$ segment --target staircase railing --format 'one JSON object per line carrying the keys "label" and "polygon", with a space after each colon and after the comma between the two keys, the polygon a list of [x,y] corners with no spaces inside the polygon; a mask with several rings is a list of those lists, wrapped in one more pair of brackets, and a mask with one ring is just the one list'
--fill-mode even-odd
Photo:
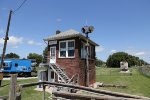
{"label": "staircase railing", "polygon": [[77,84],[79,83],[79,74],[74,74],[68,82],[68,83]]}
{"label": "staircase railing", "polygon": [[61,79],[64,83],[68,83],[69,79],[70,79],[66,74],[58,65],[54,64],[49,64],[49,65],[54,71]]}

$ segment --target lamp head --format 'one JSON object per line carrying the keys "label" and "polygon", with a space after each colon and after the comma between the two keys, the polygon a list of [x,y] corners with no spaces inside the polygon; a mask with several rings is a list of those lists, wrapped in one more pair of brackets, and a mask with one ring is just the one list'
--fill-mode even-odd
{"label": "lamp head", "polygon": [[89,26],[89,31],[91,34],[94,30],[94,27],[93,26]]}
{"label": "lamp head", "polygon": [[81,33],[89,34],[87,33],[92,33],[94,29],[94,27],[92,26],[84,26],[85,27],[82,27],[81,31],[83,32]]}

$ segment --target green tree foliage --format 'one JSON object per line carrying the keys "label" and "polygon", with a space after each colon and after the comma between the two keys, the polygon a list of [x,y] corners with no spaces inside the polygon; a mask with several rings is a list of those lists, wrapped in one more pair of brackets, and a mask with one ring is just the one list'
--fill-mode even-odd
{"label": "green tree foliage", "polygon": [[46,63],[47,62],[48,50],[48,46],[44,48],[46,49],[43,50],[43,62]]}
{"label": "green tree foliage", "polygon": [[106,65],[109,67],[120,67],[120,62],[123,61],[127,61],[129,66],[140,66],[144,64],[149,64],[143,60],[139,59],[139,57],[136,57],[128,54],[124,52],[118,52],[116,53],[115,53],[109,56],[107,60]]}
{"label": "green tree foliage", "polygon": [[20,58],[20,56],[18,54],[14,53],[11,52],[11,53],[5,55],[5,58]]}
{"label": "green tree foliage", "polygon": [[35,59],[37,63],[38,66],[42,61],[42,57],[43,59],[42,55],[41,55],[34,53],[28,53],[30,54],[26,57],[29,59]]}
{"label": "green tree foliage", "polygon": [[96,62],[95,62],[97,67],[104,66],[105,64],[105,62],[101,60],[96,57]]}

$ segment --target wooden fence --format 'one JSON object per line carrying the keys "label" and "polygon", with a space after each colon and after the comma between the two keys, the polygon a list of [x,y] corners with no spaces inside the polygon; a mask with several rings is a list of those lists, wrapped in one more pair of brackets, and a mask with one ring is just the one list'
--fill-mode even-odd
{"label": "wooden fence", "polygon": [[[43,93],[42,100],[45,100],[45,88],[47,85],[56,86],[66,87],[71,89],[80,90],[92,93],[89,95],[82,94],[77,93],[73,93],[61,91],[54,91],[52,92],[53,96],[52,95],[53,100],[57,100],[58,98],[62,100],[68,99],[72,99],[89,100],[121,100],[123,99],[138,100],[136,99],[141,100],[150,100],[150,98],[139,96],[131,95],[122,93],[112,92],[104,90],[95,89],[88,87],[81,86],[69,84],[60,83],[50,82],[44,81],[46,82],[25,83],[27,84],[19,84],[19,89],[17,93],[15,93],[16,86],[16,82],[13,81],[13,78],[15,81],[15,76],[16,75],[12,76],[11,81],[12,81],[11,83],[9,96],[1,97],[0,96],[0,100],[5,100],[9,98],[9,100],[21,100],[21,94],[24,88],[25,88],[38,85],[42,85],[43,89]],[[93,94],[97,94],[98,95],[93,95]]]}

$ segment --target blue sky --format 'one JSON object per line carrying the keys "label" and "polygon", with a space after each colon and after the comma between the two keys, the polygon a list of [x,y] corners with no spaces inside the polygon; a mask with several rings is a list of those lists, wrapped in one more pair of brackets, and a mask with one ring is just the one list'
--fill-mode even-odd
{"label": "blue sky", "polygon": [[[30,52],[33,52],[41,54],[43,50],[46,45],[42,39],[54,34],[57,29],[62,30],[60,31],[65,31],[69,29],[74,29],[80,32],[82,26],[86,25],[93,25],[95,28],[94,33],[90,34],[90,38],[101,46],[96,48],[97,57],[105,61],[106,61],[109,55],[115,52],[123,51],[128,53],[139,57],[150,63],[150,48],[149,44],[150,38],[150,0],[28,0],[16,13],[12,15],[10,30],[9,34],[10,38],[8,45],[7,53],[14,52],[18,54],[22,57],[26,57]],[[0,52],[2,52],[2,48],[3,44],[2,39],[4,36],[7,24],[8,15],[10,9],[15,9],[21,4],[23,0],[0,0]]]}

